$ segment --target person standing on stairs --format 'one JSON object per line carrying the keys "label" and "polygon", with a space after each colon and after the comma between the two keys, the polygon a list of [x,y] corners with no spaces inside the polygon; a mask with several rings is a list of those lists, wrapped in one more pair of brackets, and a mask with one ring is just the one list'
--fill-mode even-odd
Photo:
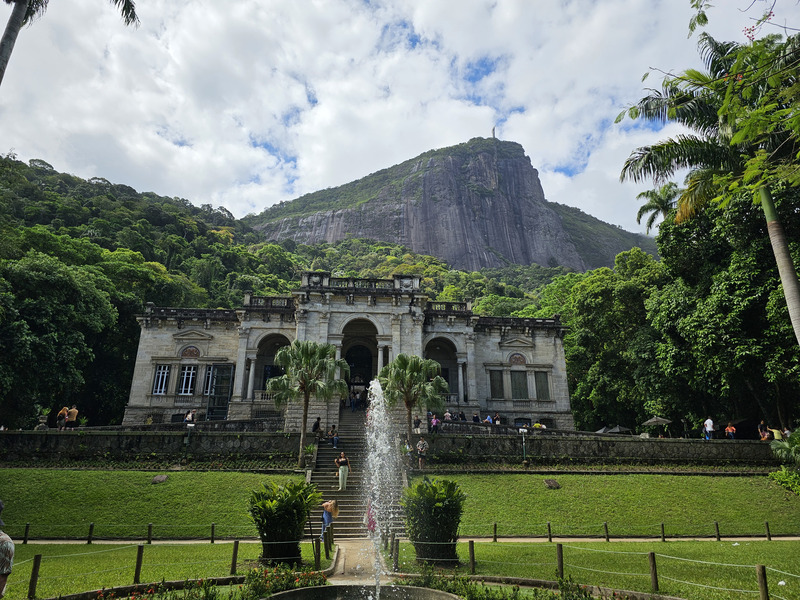
{"label": "person standing on stairs", "polygon": [[344,451],[342,451],[339,457],[334,461],[339,470],[339,487],[338,491],[345,491],[348,476],[351,472],[351,468],[349,460],[346,456]]}

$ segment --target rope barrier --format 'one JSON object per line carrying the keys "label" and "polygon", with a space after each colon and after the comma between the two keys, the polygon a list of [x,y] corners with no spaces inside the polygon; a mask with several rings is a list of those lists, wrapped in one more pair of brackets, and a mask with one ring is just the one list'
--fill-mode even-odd
{"label": "rope barrier", "polygon": [[730,567],[735,568],[745,568],[750,569],[755,568],[755,565],[727,564],[728,563],[718,563],[693,559],[678,557],[656,553],[655,555],[656,557],[667,558],[680,561],[711,565],[718,566]]}
{"label": "rope barrier", "polygon": [[622,551],[616,551],[596,549],[590,548],[580,547],[568,545],[561,545],[565,548],[568,548],[572,549],[585,551],[590,552],[594,552],[612,554],[621,554],[638,555],[645,556],[649,554],[646,552]]}
{"label": "rope barrier", "polygon": [[771,571],[792,577],[799,578],[800,578],[800,575],[790,573],[786,572],[770,567],[767,566],[766,569],[769,571]]}
{"label": "rope barrier", "polygon": [[48,559],[59,558],[69,558],[79,556],[84,556],[117,551],[126,549],[135,548],[137,545],[127,545],[105,550],[100,550],[93,552],[86,552],[70,554],[54,555],[43,555],[42,560]]}
{"label": "rope barrier", "polygon": [[659,579],[664,579],[678,583],[709,589],[731,592],[751,594],[758,594],[761,593],[757,590],[747,590],[727,588],[713,586],[680,580],[663,575],[659,575]]}
{"label": "rope barrier", "polygon": [[568,563],[564,563],[564,566],[577,569],[582,570],[612,575],[631,576],[639,576],[643,577],[645,576],[649,577],[649,573],[645,574],[641,573],[636,573],[614,572],[589,568]]}

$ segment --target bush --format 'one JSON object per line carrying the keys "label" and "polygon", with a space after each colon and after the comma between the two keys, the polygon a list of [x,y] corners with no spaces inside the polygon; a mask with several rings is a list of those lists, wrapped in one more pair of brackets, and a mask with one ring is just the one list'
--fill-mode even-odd
{"label": "bush", "polygon": [[780,471],[773,472],[768,475],[770,479],[774,480],[783,487],[799,495],[800,495],[800,472],[787,469],[784,465]]}
{"label": "bush", "polygon": [[426,476],[423,481],[407,488],[401,501],[406,517],[406,529],[420,562],[443,563],[455,566],[458,562],[456,546],[460,521],[466,496],[455,482],[447,480],[429,480]]}
{"label": "bush", "polygon": [[316,485],[291,481],[281,485],[273,483],[263,485],[263,489],[253,491],[250,496],[248,513],[257,527],[262,544],[262,554],[260,558],[262,564],[281,563],[301,565],[300,543],[308,514],[313,507],[321,502],[323,496],[316,491]]}

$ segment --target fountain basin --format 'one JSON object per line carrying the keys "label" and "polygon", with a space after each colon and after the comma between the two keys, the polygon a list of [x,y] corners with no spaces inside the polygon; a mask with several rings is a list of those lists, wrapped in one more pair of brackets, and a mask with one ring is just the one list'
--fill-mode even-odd
{"label": "fountain basin", "polygon": [[[270,598],[279,598],[283,600],[364,600],[377,598],[376,585],[328,585],[295,589],[273,594]],[[380,600],[457,600],[461,597],[443,591],[426,588],[408,586],[382,585],[380,589]]]}

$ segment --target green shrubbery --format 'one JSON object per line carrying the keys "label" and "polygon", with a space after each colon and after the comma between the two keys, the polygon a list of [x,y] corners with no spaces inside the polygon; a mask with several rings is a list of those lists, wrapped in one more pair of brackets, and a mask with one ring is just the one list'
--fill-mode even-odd
{"label": "green shrubbery", "polygon": [[402,502],[406,517],[406,529],[409,537],[414,546],[419,561],[455,565],[458,561],[456,546],[458,538],[458,530],[466,496],[455,482],[447,480],[429,480],[426,476],[422,481],[406,489]]}
{"label": "green shrubbery", "polygon": [[261,490],[254,490],[250,496],[248,513],[257,527],[262,544],[261,563],[272,563],[301,564],[300,543],[308,514],[313,507],[321,502],[322,497],[313,484],[289,481],[281,486],[274,483],[264,484]]}
{"label": "green shrubbery", "polygon": [[769,478],[775,481],[785,488],[799,495],[800,495],[800,472],[788,469],[782,466],[781,470],[769,474]]}

